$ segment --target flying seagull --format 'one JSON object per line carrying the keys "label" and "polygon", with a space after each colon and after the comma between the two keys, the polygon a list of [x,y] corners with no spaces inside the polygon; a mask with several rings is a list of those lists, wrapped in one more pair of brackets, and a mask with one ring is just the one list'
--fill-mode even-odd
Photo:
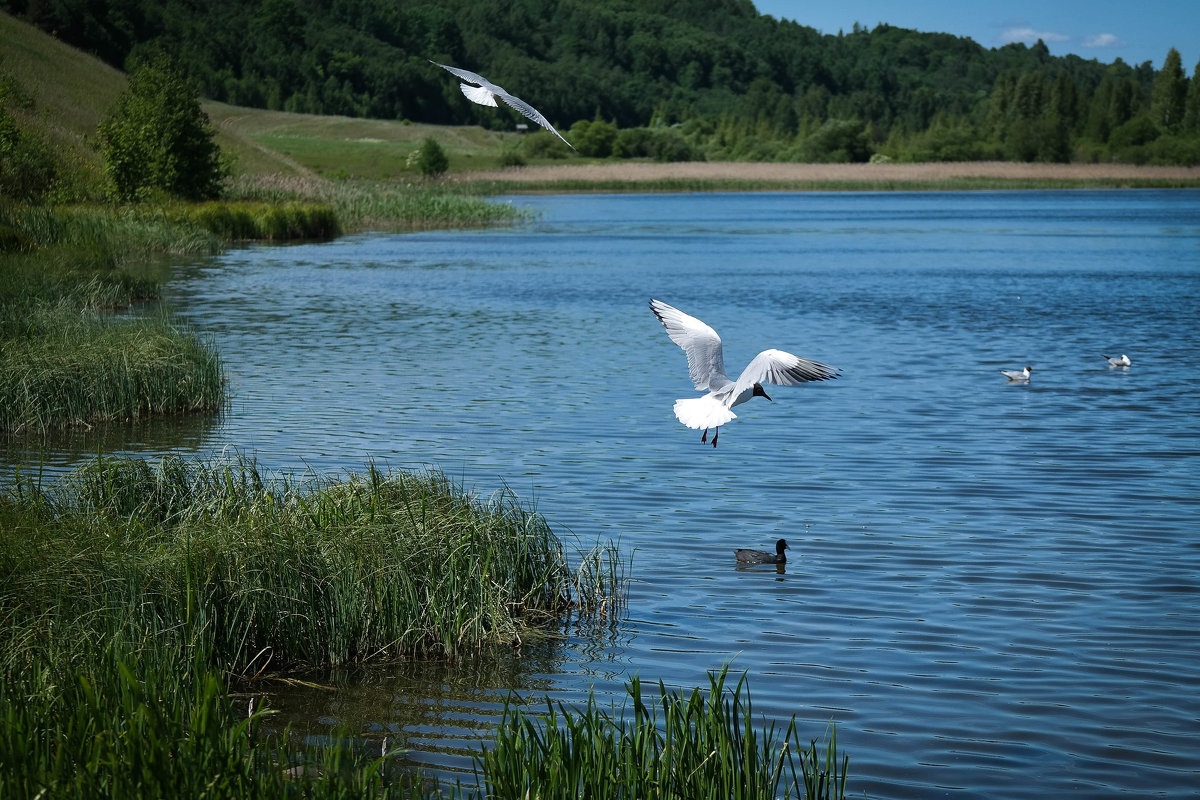
{"label": "flying seagull", "polygon": [[1019,371],[1013,370],[1000,370],[1001,373],[1007,377],[1009,381],[1028,382],[1031,376],[1032,368],[1031,366],[1025,366],[1023,370]]}
{"label": "flying seagull", "polygon": [[1105,355],[1103,356],[1107,361],[1110,367],[1129,367],[1132,363],[1128,356],[1123,354],[1119,357],[1112,357]]}
{"label": "flying seagull", "polygon": [[775,349],[768,349],[758,354],[734,382],[727,376],[723,361],[722,342],[716,331],[700,320],[660,301],[652,299],[649,305],[673,341],[683,349],[687,357],[690,376],[696,389],[709,391],[704,397],[679,399],[675,402],[674,413],[681,423],[692,429],[705,429],[700,442],[706,442],[709,428],[716,429],[711,444],[716,448],[720,426],[737,417],[730,409],[757,396],[771,399],[763,389],[762,383],[767,382],[784,386],[839,377],[838,369],[828,365]]}
{"label": "flying seagull", "polygon": [[[552,133],[574,150],[575,149],[553,126],[543,115],[529,104],[479,75],[467,70],[445,65],[429,60],[434,64],[443,68],[467,83],[460,83],[460,90],[468,99],[478,104],[498,108],[497,98],[529,119]],[[468,84],[479,84],[474,86]]]}

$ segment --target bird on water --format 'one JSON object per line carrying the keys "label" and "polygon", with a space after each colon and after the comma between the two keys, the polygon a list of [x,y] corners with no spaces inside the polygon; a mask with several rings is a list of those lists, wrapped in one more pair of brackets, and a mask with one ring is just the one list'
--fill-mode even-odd
{"label": "bird on water", "polygon": [[735,549],[736,560],[740,563],[759,564],[785,564],[787,559],[784,551],[790,549],[785,539],[779,539],[776,543],[776,550],[774,554],[764,551],[749,549]]}
{"label": "bird on water", "polygon": [[1025,366],[1023,370],[1018,371],[1014,370],[1000,370],[1001,373],[1007,377],[1010,381],[1027,382],[1030,380],[1031,374],[1033,368],[1030,366]]}
{"label": "bird on water", "polygon": [[763,350],[751,361],[735,381],[730,379],[724,370],[722,341],[715,330],[702,321],[653,298],[648,305],[663,325],[672,341],[681,347],[686,354],[690,377],[696,389],[709,392],[702,397],[679,399],[674,403],[674,413],[680,422],[691,429],[704,429],[700,442],[706,442],[709,429],[715,429],[711,445],[716,448],[720,426],[737,417],[730,409],[757,397],[771,398],[763,389],[763,382],[786,386],[836,378],[840,375],[836,367],[776,349]]}
{"label": "bird on water", "polygon": [[1118,367],[1127,367],[1131,366],[1131,360],[1127,355],[1123,354],[1119,357],[1113,357],[1105,355],[1103,356],[1111,367],[1117,368]]}

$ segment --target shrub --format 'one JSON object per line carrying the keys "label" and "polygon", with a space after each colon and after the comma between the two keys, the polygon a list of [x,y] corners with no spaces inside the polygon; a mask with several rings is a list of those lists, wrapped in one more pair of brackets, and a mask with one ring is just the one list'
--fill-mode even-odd
{"label": "shrub", "polygon": [[436,178],[445,173],[449,167],[449,161],[445,152],[433,137],[426,137],[416,152],[415,166],[419,173],[427,178]]}
{"label": "shrub", "polygon": [[112,194],[120,201],[143,200],[159,191],[190,200],[212,199],[220,195],[224,172],[209,120],[200,107],[196,87],[169,58],[160,54],[138,64],[131,75],[129,88],[118,100],[99,128],[101,148]]}
{"label": "shrub", "polygon": [[804,139],[800,149],[804,161],[820,163],[867,162],[870,156],[864,124],[858,120],[831,119],[823,123],[821,127]]}
{"label": "shrub", "polygon": [[613,149],[619,132],[616,125],[598,118],[591,121],[583,120],[577,121],[570,129],[570,137],[580,154],[584,156],[600,158],[606,158],[613,154]]}
{"label": "shrub", "polygon": [[522,144],[522,150],[527,158],[534,158],[565,159],[569,154],[567,146],[555,136],[548,131],[541,130],[525,135]]}
{"label": "shrub", "polygon": [[45,141],[20,125],[16,113],[33,111],[33,100],[11,75],[0,69],[0,195],[19,200],[35,200],[47,193],[56,180],[58,170]]}

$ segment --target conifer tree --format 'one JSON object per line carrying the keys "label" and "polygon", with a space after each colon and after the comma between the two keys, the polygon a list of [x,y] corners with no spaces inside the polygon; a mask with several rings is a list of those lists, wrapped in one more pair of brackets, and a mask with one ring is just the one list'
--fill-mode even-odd
{"label": "conifer tree", "polygon": [[1181,63],[1181,56],[1174,47],[1168,51],[1163,67],[1156,75],[1151,98],[1151,117],[1153,122],[1166,132],[1176,132],[1182,126],[1187,92],[1187,81]]}
{"label": "conifer tree", "polygon": [[1198,61],[1188,85],[1182,128],[1185,133],[1200,134],[1200,61]]}

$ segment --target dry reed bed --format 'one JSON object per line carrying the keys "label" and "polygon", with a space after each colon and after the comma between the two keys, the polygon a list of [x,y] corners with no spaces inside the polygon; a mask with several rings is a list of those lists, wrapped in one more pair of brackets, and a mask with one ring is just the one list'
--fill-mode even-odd
{"label": "dry reed bed", "polygon": [[717,162],[679,162],[675,163],[622,162],[536,166],[464,173],[453,177],[458,182],[497,182],[521,184],[574,183],[593,182],[599,184],[626,183],[702,182],[706,181],[790,185],[823,184],[937,184],[973,181],[1071,183],[1082,184],[1145,185],[1183,183],[1200,186],[1200,167],[1139,166],[1126,164],[1045,164],[993,162],[836,164]]}

